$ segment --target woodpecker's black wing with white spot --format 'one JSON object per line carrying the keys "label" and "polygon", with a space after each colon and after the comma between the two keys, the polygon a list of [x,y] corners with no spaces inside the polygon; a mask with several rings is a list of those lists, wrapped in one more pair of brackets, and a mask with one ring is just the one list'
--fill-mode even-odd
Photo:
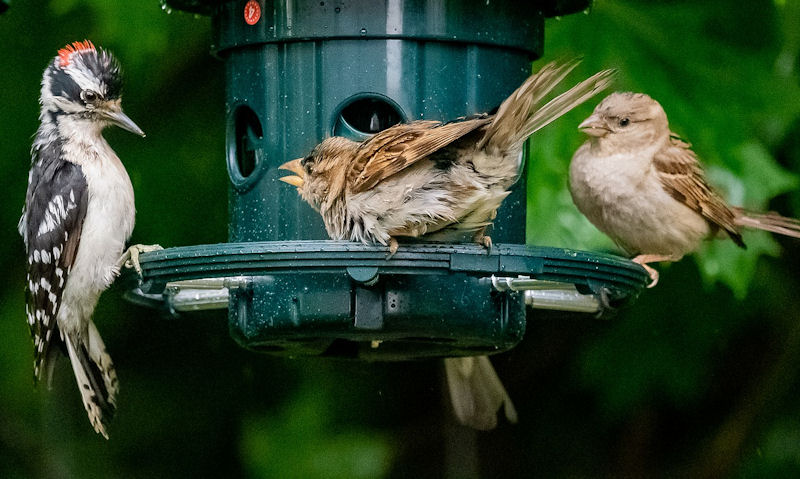
{"label": "woodpecker's black wing with white spot", "polygon": [[77,252],[88,201],[87,183],[80,166],[61,159],[61,142],[54,142],[39,150],[34,149],[25,207],[20,224],[20,231],[24,239],[28,256],[28,268],[26,292],[26,312],[34,347],[34,380],[40,379],[42,370],[46,367],[52,344],[62,343],[56,320],[61,303],[63,291]]}

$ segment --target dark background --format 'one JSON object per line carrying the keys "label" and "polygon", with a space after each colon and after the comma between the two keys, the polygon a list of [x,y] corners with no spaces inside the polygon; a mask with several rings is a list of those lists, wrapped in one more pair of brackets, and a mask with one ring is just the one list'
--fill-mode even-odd
{"label": "dark background", "polygon": [[[384,364],[261,356],[241,351],[228,336],[223,313],[192,314],[171,320],[123,301],[119,284],[103,295],[94,318],[116,363],[121,383],[118,411],[107,442],[90,429],[66,360],[59,362],[51,390],[32,387],[31,346],[23,306],[24,255],[16,227],[25,192],[31,137],[37,126],[39,86],[43,69],[63,44],[86,38],[116,53],[126,72],[125,110],[147,133],[145,140],[117,129],[106,135],[128,168],[137,196],[138,217],[132,241],[173,246],[225,241],[227,215],[221,63],[211,57],[209,18],[163,10],[158,1],[15,1],[0,19],[0,158],[5,172],[0,211],[0,266],[7,280],[0,302],[0,477],[425,477],[771,477],[800,473],[800,299],[800,242],[756,233],[744,236],[750,249],[740,252],[729,242],[708,243],[701,254],[661,268],[661,283],[611,320],[530,313],[525,341],[513,351],[493,359],[519,410],[520,424],[478,434],[453,424],[439,362]],[[585,13],[547,21],[545,59],[585,56],[576,78],[607,67],[619,68],[616,89],[648,92],[663,104],[675,132],[692,142],[714,182],[733,203],[800,216],[797,174],[800,170],[800,8],[795,0],[664,2],[606,0]],[[535,137],[530,157],[528,242],[601,251],[614,248],[574,210],[565,186],[570,155],[583,140],[576,127],[599,99],[577,109]]]}

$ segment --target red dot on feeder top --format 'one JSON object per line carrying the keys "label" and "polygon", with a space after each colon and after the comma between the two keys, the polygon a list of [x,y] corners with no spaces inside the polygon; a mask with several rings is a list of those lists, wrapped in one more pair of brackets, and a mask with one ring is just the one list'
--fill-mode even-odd
{"label": "red dot on feeder top", "polygon": [[244,7],[244,18],[245,22],[249,25],[253,25],[257,23],[260,19],[261,15],[261,8],[259,3],[255,0],[249,0]]}

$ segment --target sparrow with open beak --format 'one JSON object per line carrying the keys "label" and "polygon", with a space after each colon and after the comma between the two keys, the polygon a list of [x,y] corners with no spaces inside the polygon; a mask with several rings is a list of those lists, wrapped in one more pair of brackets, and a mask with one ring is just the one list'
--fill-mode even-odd
{"label": "sparrow with open beak", "polygon": [[[529,78],[502,103],[495,114],[484,114],[445,123],[437,121],[417,121],[393,126],[360,143],[341,137],[328,138],[316,146],[308,156],[288,162],[280,167],[295,174],[280,179],[296,187],[302,198],[319,211],[330,238],[388,245],[391,257],[398,248],[397,237],[411,237],[429,241],[474,241],[490,247],[492,241],[486,232],[504,198],[521,173],[523,144],[529,136],[594,95],[609,84],[613,71],[602,71],[542,105],[543,99],[578,63],[574,61],[560,65],[551,62]],[[495,428],[497,411],[504,405],[507,420],[516,422],[516,411],[487,356],[445,359],[449,388],[456,415],[460,423],[482,430]]]}
{"label": "sparrow with open beak", "polygon": [[488,245],[492,242],[485,233],[508,190],[521,174],[523,144],[530,135],[586,100],[608,85],[612,72],[607,70],[598,73],[542,106],[541,101],[578,63],[574,61],[561,65],[550,63],[529,78],[501,105],[495,115],[482,114],[445,123],[437,121],[418,121],[392,126],[359,143],[342,137],[328,138],[316,146],[308,156],[285,163],[279,167],[295,174],[279,179],[296,187],[302,198],[320,212],[330,238],[388,245],[392,254],[397,250],[399,237],[412,237],[432,241],[457,241],[470,240]]}
{"label": "sparrow with open beak", "polygon": [[741,233],[743,228],[760,229],[784,235],[800,238],[800,221],[771,213],[759,213],[728,205],[706,181],[705,174],[689,144],[670,131],[666,114],[660,104],[644,93],[613,93],[604,99],[579,127],[589,138],[573,156],[570,167],[570,189],[575,205],[597,228],[607,235],[648,271],[652,280],[650,288],[658,282],[658,272],[647,263],[678,260],[697,249],[703,239],[725,234],[741,247],[745,247]]}

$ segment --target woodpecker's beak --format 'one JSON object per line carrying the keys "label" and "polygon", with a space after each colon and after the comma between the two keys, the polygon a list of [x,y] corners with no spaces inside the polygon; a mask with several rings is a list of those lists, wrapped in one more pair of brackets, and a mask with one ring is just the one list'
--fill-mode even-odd
{"label": "woodpecker's beak", "polygon": [[146,136],[143,130],[136,125],[122,110],[119,103],[109,103],[108,108],[103,111],[102,114],[105,118],[113,124],[123,129],[142,137]]}
{"label": "woodpecker's beak", "polygon": [[602,137],[610,133],[610,129],[607,126],[605,121],[598,114],[592,114],[581,123],[578,127],[579,130],[592,137]]}
{"label": "woodpecker's beak", "polygon": [[299,158],[285,163],[279,166],[279,169],[287,170],[295,174],[296,176],[292,175],[279,178],[279,180],[294,186],[300,189],[304,183],[305,172],[301,164],[302,158]]}

